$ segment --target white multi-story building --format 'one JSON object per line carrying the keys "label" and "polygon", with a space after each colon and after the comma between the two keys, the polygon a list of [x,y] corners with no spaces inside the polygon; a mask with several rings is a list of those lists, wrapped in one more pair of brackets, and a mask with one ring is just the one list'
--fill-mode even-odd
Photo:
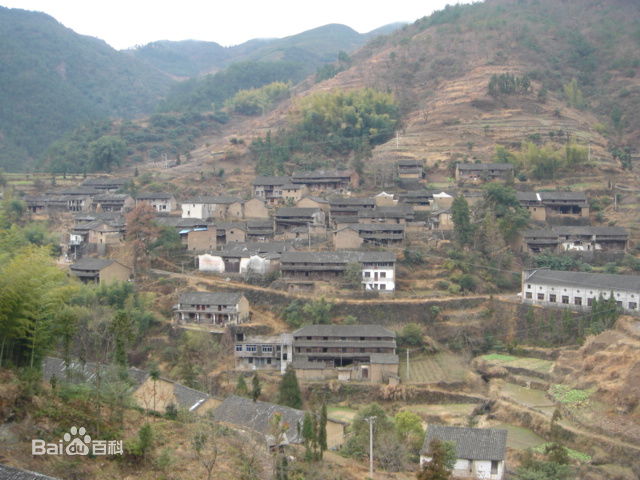
{"label": "white multi-story building", "polygon": [[539,269],[535,270],[524,271],[522,275],[522,302],[525,303],[546,306],[556,306],[577,309],[589,309],[594,299],[601,297],[608,298],[613,295],[619,307],[629,313],[639,313],[640,285],[640,276],[560,271]]}

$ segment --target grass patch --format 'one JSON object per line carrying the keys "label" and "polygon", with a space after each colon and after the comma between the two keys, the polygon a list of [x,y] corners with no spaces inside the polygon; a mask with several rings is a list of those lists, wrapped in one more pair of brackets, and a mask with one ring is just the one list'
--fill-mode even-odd
{"label": "grass patch", "polygon": [[546,397],[545,393],[539,390],[523,387],[519,385],[509,383],[505,383],[502,388],[502,393],[523,405],[534,408],[547,407],[554,407],[553,402]]}
{"label": "grass patch", "polygon": [[584,390],[576,389],[572,389],[568,386],[560,384],[556,384],[551,386],[550,392],[554,399],[562,404],[571,405],[577,405],[588,401],[589,397],[594,393],[594,389]]}
{"label": "grass patch", "polygon": [[431,416],[469,416],[478,405],[477,404],[457,403],[453,403],[449,404],[416,404],[403,407],[403,409],[420,415]]}
{"label": "grass patch", "polygon": [[521,450],[538,447],[538,446],[546,443],[545,439],[529,429],[509,424],[501,424],[491,428],[505,429],[508,431],[507,440],[507,446],[514,449]]}
{"label": "grass patch", "polygon": [[[584,463],[590,462],[592,457],[585,453],[566,447],[567,452],[568,456],[573,460]],[[550,442],[546,442],[533,448],[533,452],[544,454],[546,448],[553,444]]]}
{"label": "grass patch", "polygon": [[518,359],[517,358],[517,357],[509,355],[501,354],[496,354],[498,353],[494,354],[489,354],[481,356],[481,358],[488,361],[497,362],[511,362]]}
{"label": "grass patch", "polygon": [[338,406],[327,406],[327,413],[328,417],[341,421],[351,423],[357,414],[357,410],[348,407]]}
{"label": "grass patch", "polygon": [[420,383],[457,382],[462,382],[466,380],[469,370],[463,357],[447,352],[442,352],[434,354],[420,354],[410,357],[410,367],[409,378],[407,378],[406,357],[401,351],[400,358],[400,371],[401,381],[408,383]]}

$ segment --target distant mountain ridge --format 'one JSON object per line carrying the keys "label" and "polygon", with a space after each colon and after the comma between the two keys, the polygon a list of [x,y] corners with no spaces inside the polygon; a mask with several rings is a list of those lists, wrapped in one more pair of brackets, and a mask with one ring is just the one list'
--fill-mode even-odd
{"label": "distant mountain ridge", "polygon": [[339,51],[351,52],[365,44],[369,39],[375,36],[390,33],[404,25],[403,23],[393,23],[363,34],[359,33],[347,26],[339,24],[329,24],[283,38],[253,39],[235,46],[223,47],[219,43],[194,40],[174,41],[158,41],[125,51],[131,55],[147,62],[162,71],[175,77],[191,77],[208,73],[213,73],[235,62],[250,61],[293,61],[306,63],[309,72],[321,65],[335,60]]}

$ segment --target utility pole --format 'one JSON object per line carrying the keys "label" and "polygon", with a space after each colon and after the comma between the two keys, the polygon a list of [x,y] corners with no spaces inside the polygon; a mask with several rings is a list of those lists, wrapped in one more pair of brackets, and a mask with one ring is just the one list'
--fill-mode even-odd
{"label": "utility pole", "polygon": [[410,351],[407,347],[406,354],[406,374],[407,382],[409,381],[410,377],[410,358],[409,353],[410,355]]}
{"label": "utility pole", "polygon": [[396,132],[396,148],[399,148],[399,132]]}
{"label": "utility pole", "polygon": [[369,425],[370,440],[369,445],[369,477],[373,480],[373,424],[377,417],[375,416],[365,417],[365,420]]}

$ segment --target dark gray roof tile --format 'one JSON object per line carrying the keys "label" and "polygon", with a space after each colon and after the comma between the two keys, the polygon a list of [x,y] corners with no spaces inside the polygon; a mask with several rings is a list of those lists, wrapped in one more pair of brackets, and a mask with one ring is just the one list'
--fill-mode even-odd
{"label": "dark gray roof tile", "polygon": [[429,425],[423,446],[421,450],[421,455],[428,455],[430,442],[435,439],[454,443],[456,447],[456,458],[460,459],[475,460],[493,460],[497,461],[504,460],[506,447],[507,434],[507,430],[499,429],[489,429],[462,427],[454,427],[438,425]]}

